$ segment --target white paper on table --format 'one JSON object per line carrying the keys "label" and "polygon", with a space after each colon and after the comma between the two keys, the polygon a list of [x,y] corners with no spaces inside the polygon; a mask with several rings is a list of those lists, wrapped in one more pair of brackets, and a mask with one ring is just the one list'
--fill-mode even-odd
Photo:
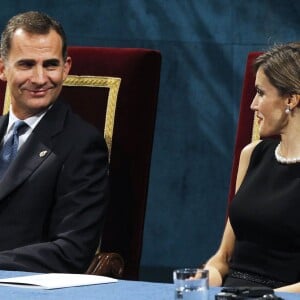
{"label": "white paper on table", "polygon": [[0,279],[0,286],[14,286],[26,288],[54,289],[70,287],[90,285],[110,283],[114,283],[118,280],[108,277],[95,275],[81,274],[54,273],[53,273],[49,273],[47,274],[43,274],[24,276],[9,278]]}

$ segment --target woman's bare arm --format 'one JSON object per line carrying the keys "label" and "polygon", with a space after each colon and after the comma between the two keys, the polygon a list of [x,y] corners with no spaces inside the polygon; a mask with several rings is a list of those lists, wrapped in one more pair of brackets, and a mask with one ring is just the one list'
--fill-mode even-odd
{"label": "woman's bare arm", "polygon": [[[235,241],[235,235],[229,220],[228,218],[225,228],[221,243],[219,248],[215,254],[209,259],[205,265],[205,269],[209,269],[209,282],[210,286],[221,286],[224,276],[228,273],[229,267],[229,262],[233,252]],[[237,174],[236,185],[236,192],[237,192],[244,178],[248,168],[250,160],[251,155],[255,147],[260,141],[256,141],[243,148],[240,157],[239,165]]]}

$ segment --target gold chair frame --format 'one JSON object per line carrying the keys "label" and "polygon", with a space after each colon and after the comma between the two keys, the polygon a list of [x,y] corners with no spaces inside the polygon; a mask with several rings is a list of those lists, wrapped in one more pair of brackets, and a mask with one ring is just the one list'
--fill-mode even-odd
{"label": "gold chair frame", "polygon": [[260,139],[259,130],[258,119],[255,114],[254,117],[252,131],[252,141],[255,141]]}

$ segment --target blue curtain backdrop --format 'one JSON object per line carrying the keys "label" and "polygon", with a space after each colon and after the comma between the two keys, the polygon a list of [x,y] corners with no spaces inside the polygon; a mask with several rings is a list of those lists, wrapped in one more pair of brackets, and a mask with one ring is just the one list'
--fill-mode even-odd
{"label": "blue curtain backdrop", "polygon": [[33,0],[22,1],[2,0],[0,12],[0,30],[12,15],[25,10],[41,10],[51,15],[63,23],[71,45],[131,47],[146,47],[160,50],[163,58],[159,100],[145,228],[141,269],[142,279],[151,280],[171,280],[170,270],[176,267],[196,266],[202,263],[217,249],[223,230],[232,157],[245,61],[248,51],[264,50],[269,46],[278,43],[300,40],[300,2],[296,0],[254,0],[250,1],[236,0],[89,0],[82,1],[62,0],[53,1]]}

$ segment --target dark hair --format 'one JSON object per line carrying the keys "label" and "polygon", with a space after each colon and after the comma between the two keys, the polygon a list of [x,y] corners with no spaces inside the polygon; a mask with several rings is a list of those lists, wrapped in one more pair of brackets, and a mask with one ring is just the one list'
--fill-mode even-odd
{"label": "dark hair", "polygon": [[272,85],[276,87],[281,95],[287,95],[300,94],[300,45],[299,41],[294,43],[290,43],[283,45],[277,45],[272,48],[268,51],[257,57],[253,65],[255,74],[260,67],[268,78]]}
{"label": "dark hair", "polygon": [[52,29],[58,33],[62,40],[62,54],[64,61],[67,57],[67,45],[66,36],[63,28],[60,23],[53,19],[49,16],[47,14],[35,11],[28,11],[30,12],[21,13],[11,18],[8,22],[1,36],[1,57],[7,60],[9,52],[11,48],[11,42],[15,31],[20,28],[24,30],[29,33],[38,34],[47,34]]}

